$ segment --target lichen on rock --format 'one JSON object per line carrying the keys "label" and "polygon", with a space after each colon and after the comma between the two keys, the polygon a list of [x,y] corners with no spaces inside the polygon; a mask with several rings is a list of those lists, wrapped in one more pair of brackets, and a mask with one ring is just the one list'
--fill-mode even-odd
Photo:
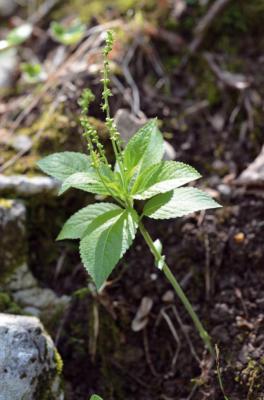
{"label": "lichen on rock", "polygon": [[45,331],[42,325],[38,319],[34,317],[17,316],[5,314],[0,314],[0,374],[1,378],[0,385],[0,400],[48,400],[63,400],[64,396],[61,387],[61,382],[60,377],[61,365],[58,369],[58,361],[59,357],[51,338]]}

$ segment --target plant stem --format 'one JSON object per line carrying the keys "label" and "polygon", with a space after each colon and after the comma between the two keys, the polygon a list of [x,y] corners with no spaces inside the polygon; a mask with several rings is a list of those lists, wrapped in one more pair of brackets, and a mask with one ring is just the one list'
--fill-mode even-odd
{"label": "plant stem", "polygon": [[162,256],[156,248],[153,241],[148,232],[145,228],[142,222],[140,220],[139,225],[139,229],[155,259],[156,262],[162,261],[163,265],[162,269],[166,277],[169,281],[173,287],[177,295],[180,299],[193,321],[195,326],[199,333],[199,334],[205,345],[210,352],[213,358],[215,358],[215,353],[212,346],[210,336],[204,328],[199,318],[177,280],[171,271],[169,267],[163,259]]}

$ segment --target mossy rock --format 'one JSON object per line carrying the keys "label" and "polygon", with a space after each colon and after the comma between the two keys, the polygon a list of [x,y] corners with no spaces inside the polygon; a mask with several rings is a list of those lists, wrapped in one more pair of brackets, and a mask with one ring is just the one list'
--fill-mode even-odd
{"label": "mossy rock", "polygon": [[139,0],[117,0],[114,2],[110,0],[91,0],[88,2],[85,0],[68,0],[63,2],[63,6],[58,6],[56,10],[53,13],[53,18],[60,19],[69,15],[74,15],[80,18],[84,22],[90,22],[94,18],[98,18],[102,17],[106,15],[108,11],[112,11],[112,13],[125,14],[128,10],[132,10],[136,11],[145,10],[147,11],[155,9],[156,1],[152,0],[145,1]]}
{"label": "mossy rock", "polygon": [[0,313],[8,313],[17,315],[21,315],[22,313],[22,311],[20,307],[13,301],[8,293],[6,293],[2,292],[1,294],[0,292]]}
{"label": "mossy rock", "polygon": [[10,200],[2,199],[0,202],[0,235],[1,239],[0,254],[1,265],[0,278],[0,284],[4,282],[14,271],[14,270],[25,262],[27,254],[27,244],[25,222],[25,207],[21,202],[17,202]]}

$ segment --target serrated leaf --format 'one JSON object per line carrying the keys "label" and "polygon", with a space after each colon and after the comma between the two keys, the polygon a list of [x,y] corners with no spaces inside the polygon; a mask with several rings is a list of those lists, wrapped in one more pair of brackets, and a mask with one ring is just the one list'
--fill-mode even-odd
{"label": "serrated leaf", "polygon": [[180,162],[170,161],[164,161],[157,164],[151,166],[142,173],[137,179],[133,187],[131,192],[134,198],[141,200],[149,198],[161,193],[167,192],[190,182],[201,177],[201,175],[192,167],[186,164]]}
{"label": "serrated leaf", "polygon": [[55,153],[44,158],[40,160],[37,164],[42,171],[49,175],[54,177],[59,180],[64,180],[74,173],[81,172],[87,172],[92,170],[90,157],[85,154],[76,152],[62,152],[60,153]]}
{"label": "serrated leaf", "polygon": [[80,243],[80,250],[81,258],[85,267],[95,282],[97,289],[100,288],[111,273],[117,263],[132,243],[136,233],[137,225],[137,215],[124,209],[119,215],[114,217],[103,223],[94,229],[94,227],[88,228],[87,234],[83,238]]}
{"label": "serrated leaf", "polygon": [[93,394],[90,398],[90,400],[104,400],[99,396],[94,394],[94,396]]}
{"label": "serrated leaf", "polygon": [[69,177],[64,180],[59,191],[59,195],[63,194],[66,191],[70,188],[73,188],[82,190],[90,193],[104,195],[102,196],[106,196],[110,194],[104,185],[99,179],[97,175],[96,175],[94,171],[90,171],[92,172],[78,172],[69,176]]}
{"label": "serrated leaf", "polygon": [[158,129],[156,120],[151,120],[145,125],[131,138],[126,147],[124,151],[124,164],[125,168],[128,172],[128,176],[132,177],[136,171],[138,173],[153,164],[158,163],[162,159],[164,152],[164,143],[162,135]]}
{"label": "serrated leaf", "polygon": [[106,222],[110,218],[116,216],[122,209],[118,206],[112,203],[102,202],[104,203],[97,203],[89,205],[83,208],[71,216],[66,222],[56,240],[73,239],[77,239],[82,238],[84,234],[88,228],[96,219],[104,214],[106,218]]}
{"label": "serrated leaf", "polygon": [[158,195],[150,199],[145,205],[143,212],[143,214],[152,218],[157,219],[167,219],[179,217],[198,211],[208,209],[222,207],[206,193],[198,189],[194,188],[180,188],[169,192]]}

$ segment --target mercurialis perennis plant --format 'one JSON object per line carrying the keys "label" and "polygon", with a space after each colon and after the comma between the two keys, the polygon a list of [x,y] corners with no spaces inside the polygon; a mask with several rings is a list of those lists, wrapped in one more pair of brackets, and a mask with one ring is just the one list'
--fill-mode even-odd
{"label": "mercurialis perennis plant", "polygon": [[[98,290],[102,287],[118,262],[133,242],[137,231],[141,233],[154,257],[156,266],[163,271],[187,310],[208,350],[213,354],[213,349],[208,335],[179,284],[169,268],[162,253],[162,246],[159,240],[153,241],[143,223],[145,217],[157,220],[180,217],[196,211],[220,207],[207,193],[192,187],[180,187],[202,176],[192,167],[181,162],[171,161],[163,161],[164,147],[163,137],[159,130],[155,119],[151,120],[133,136],[125,147],[123,147],[113,119],[110,114],[109,99],[111,92],[109,87],[110,79],[110,70],[108,56],[112,48],[113,40],[112,32],[108,32],[103,53],[104,61],[102,76],[103,89],[102,96],[102,108],[106,115],[106,122],[116,161],[114,166],[109,164],[104,148],[99,139],[98,133],[87,117],[90,102],[95,98],[89,89],[84,91],[79,103],[81,107],[81,116],[80,121],[83,128],[83,135],[87,141],[88,154],[73,152],[65,152],[52,154],[41,160],[38,165],[46,173],[61,181],[60,195],[70,188],[80,189],[84,191],[104,196],[113,200],[88,205],[71,216],[62,229],[57,240],[70,239],[80,239],[80,255],[85,268],[93,280]],[[134,202],[144,202],[143,211],[139,213]]]}

